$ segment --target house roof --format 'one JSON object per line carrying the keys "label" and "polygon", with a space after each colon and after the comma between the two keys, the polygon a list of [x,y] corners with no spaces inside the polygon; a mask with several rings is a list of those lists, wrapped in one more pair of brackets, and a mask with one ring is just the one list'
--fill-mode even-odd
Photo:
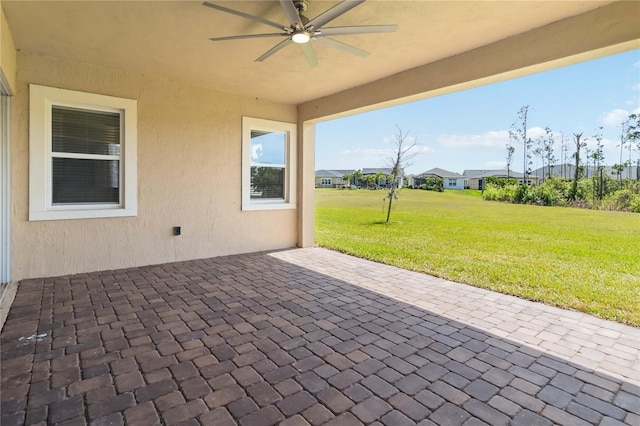
{"label": "house roof", "polygon": [[445,178],[463,178],[464,176],[460,174],[453,172],[448,171],[440,168],[433,168],[418,175],[415,177],[421,178],[431,176],[435,176]]}
{"label": "house roof", "polygon": [[392,169],[390,168],[364,168],[363,167],[362,172],[363,175],[376,174],[379,172],[384,173],[382,174],[387,175],[391,174]]}
{"label": "house roof", "polygon": [[[464,170],[463,174],[467,179],[471,179],[482,178],[493,176],[498,177],[503,177],[522,178],[524,173],[516,172],[511,170],[507,175],[507,169],[489,170],[474,170],[470,169],[468,170]],[[530,174],[529,177],[536,177]]]}
{"label": "house roof", "polygon": [[[2,5],[17,50],[53,56],[141,74],[160,74],[198,85],[257,99],[294,104],[323,100],[343,111],[422,94],[432,90],[473,81],[472,75],[455,74],[473,67],[476,79],[489,78],[507,72],[523,74],[541,70],[538,65],[559,66],[563,58],[607,48],[600,56],[635,48],[638,2],[614,2],[610,0],[540,2],[536,1],[503,2],[481,1],[455,2],[431,1],[366,1],[329,23],[327,27],[358,25],[398,24],[398,31],[393,33],[335,36],[337,40],[370,53],[362,58],[312,41],[319,65],[310,68],[298,46],[288,45],[263,62],[254,60],[279,42],[279,38],[270,37],[212,42],[211,37],[278,32],[262,24],[203,6],[201,1],[43,1],[3,0]],[[278,1],[212,1],[217,4],[283,24],[288,21]],[[424,78],[401,73],[421,71],[423,67],[460,56],[469,52],[469,61],[486,63],[485,68],[450,64],[444,74],[437,66],[432,70],[442,81],[433,83]],[[311,19],[337,4],[336,0],[310,0],[306,16]],[[566,35],[566,25],[581,36],[569,47],[558,45],[556,34]],[[480,47],[496,45],[489,50],[501,61],[474,58]],[[371,91],[366,85],[375,82],[384,83],[388,90]],[[341,94],[355,105],[336,104],[331,98]],[[370,94],[367,99],[348,92],[358,87]],[[541,33],[551,35],[540,37],[536,31],[549,25],[554,27]],[[309,105],[326,116],[324,107]],[[541,44],[532,47],[529,39]]]}
{"label": "house roof", "polygon": [[341,178],[343,176],[347,174],[351,174],[355,171],[353,170],[316,170],[315,173],[315,177],[318,178],[330,178],[337,177]]}

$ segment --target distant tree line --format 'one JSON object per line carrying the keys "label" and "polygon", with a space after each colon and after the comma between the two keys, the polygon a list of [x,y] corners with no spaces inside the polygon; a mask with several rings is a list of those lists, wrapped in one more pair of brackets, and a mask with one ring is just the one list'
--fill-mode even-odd
{"label": "distant tree line", "polygon": [[[529,105],[522,107],[518,112],[516,121],[512,124],[506,149],[507,179],[487,178],[483,195],[484,199],[529,204],[571,206],[625,211],[640,212],[640,153],[634,162],[633,152],[640,152],[640,114],[631,114],[621,125],[619,161],[611,167],[615,173],[615,179],[604,172],[606,167],[601,126],[594,134],[595,145],[588,147],[582,133],[574,133],[572,139],[566,138],[563,133],[559,133],[560,151],[560,158],[556,157],[556,139],[558,135],[546,126],[544,135],[532,140],[527,133]],[[544,180],[539,186],[520,185],[510,175],[515,150],[514,143],[523,146],[524,183],[529,181],[533,159],[541,161]],[[573,162],[573,175],[554,176],[552,170],[559,160],[564,172],[566,163]],[[636,168],[635,177],[630,173],[635,162]],[[569,156],[569,150],[573,146],[573,153]]]}

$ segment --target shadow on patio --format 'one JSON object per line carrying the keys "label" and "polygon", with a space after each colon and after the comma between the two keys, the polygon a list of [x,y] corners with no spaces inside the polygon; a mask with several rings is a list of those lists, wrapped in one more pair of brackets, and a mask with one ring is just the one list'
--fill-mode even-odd
{"label": "shadow on patio", "polygon": [[320,249],[314,248],[231,256],[22,282],[2,334],[2,425],[29,424],[119,424],[288,425],[521,424],[640,424],[638,357],[639,330],[576,313],[561,310]]}

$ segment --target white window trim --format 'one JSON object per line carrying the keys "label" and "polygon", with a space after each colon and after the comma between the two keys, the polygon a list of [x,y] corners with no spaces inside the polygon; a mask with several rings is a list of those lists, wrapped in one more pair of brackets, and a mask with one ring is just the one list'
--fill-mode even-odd
{"label": "white window trim", "polygon": [[[30,84],[30,137],[29,146],[30,150],[29,171],[29,221],[137,216],[137,102],[134,100],[61,89]],[[92,204],[57,206],[52,206],[51,179],[52,150],[51,145],[51,111],[53,106],[64,106],[95,111],[121,112],[122,151],[120,155],[121,167],[121,196],[119,205]]]}
{"label": "white window trim", "polygon": [[[242,117],[242,211],[296,209],[296,156],[297,134],[296,125],[292,123],[281,122],[249,117]],[[285,156],[285,195],[284,199],[276,199],[252,200],[250,196],[251,170],[251,130],[258,130],[284,133],[286,137]]]}

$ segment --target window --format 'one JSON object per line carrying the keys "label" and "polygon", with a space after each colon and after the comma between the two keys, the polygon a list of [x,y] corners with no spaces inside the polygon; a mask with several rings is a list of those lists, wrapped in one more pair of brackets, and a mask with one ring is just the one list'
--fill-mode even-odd
{"label": "window", "polygon": [[30,85],[30,188],[29,217],[30,221],[127,216],[135,216],[137,211],[136,143],[137,111],[137,101],[35,85]]}
{"label": "window", "polygon": [[449,179],[448,182],[448,186],[451,187],[456,187],[457,185],[457,180],[455,179]]}
{"label": "window", "polygon": [[242,210],[295,209],[295,190],[296,128],[295,124],[286,123],[247,117],[243,117],[243,137],[242,160],[243,164],[242,187]]}
{"label": "window", "polygon": [[321,184],[324,185],[331,185],[332,183],[331,179],[329,178],[322,178],[321,180]]}

